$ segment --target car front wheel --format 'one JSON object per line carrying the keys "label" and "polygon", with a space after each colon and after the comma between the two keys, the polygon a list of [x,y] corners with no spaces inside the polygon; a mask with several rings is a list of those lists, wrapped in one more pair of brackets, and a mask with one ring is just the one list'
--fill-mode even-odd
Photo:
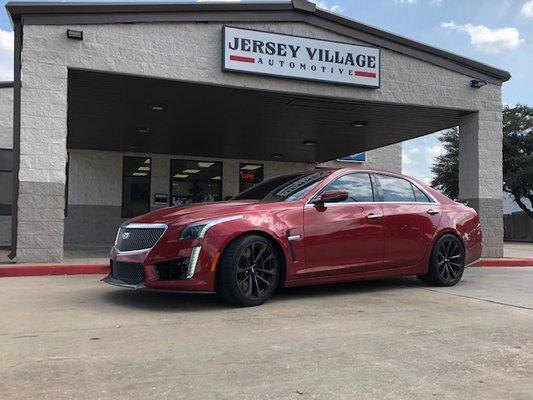
{"label": "car front wheel", "polygon": [[256,306],[261,304],[273,295],[277,287],[280,273],[280,262],[275,248],[269,240],[259,235],[248,235],[238,238],[229,244],[222,257],[217,274],[217,294],[227,303],[242,306]]}
{"label": "car front wheel", "polygon": [[427,275],[419,277],[425,282],[434,286],[452,286],[458,283],[463,275],[465,255],[463,246],[460,240],[455,235],[447,234],[441,237],[436,243],[432,251]]}

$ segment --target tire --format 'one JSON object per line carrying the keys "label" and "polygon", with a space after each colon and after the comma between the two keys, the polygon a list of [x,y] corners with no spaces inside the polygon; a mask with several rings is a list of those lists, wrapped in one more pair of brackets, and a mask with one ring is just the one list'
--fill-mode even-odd
{"label": "tire", "polygon": [[276,290],[280,276],[280,261],[276,249],[270,241],[262,236],[250,234],[238,238],[229,244],[223,254],[217,273],[217,294],[224,302],[234,305],[246,307],[262,305]]}
{"label": "tire", "polygon": [[464,271],[465,253],[464,248],[461,242],[456,236],[449,234],[445,234],[436,242],[432,250],[428,271],[426,275],[419,276],[420,279],[426,283],[433,286],[453,286],[459,282],[462,276]]}

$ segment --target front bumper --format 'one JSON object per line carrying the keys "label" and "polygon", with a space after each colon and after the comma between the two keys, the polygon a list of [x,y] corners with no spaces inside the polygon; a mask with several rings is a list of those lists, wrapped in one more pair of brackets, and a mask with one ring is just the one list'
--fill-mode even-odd
{"label": "front bumper", "polygon": [[111,274],[100,280],[103,282],[107,283],[111,285],[127,288],[131,289],[138,290],[146,288],[147,287],[143,284],[135,284],[137,285],[132,284],[128,284],[121,280],[114,278]]}
{"label": "front bumper", "polygon": [[[133,252],[121,252],[113,248],[110,256],[112,265],[110,275],[102,280],[108,284],[136,290],[149,290],[214,293],[214,274],[213,256],[209,250],[209,245],[201,248],[198,243],[191,243],[188,247],[176,249],[174,245],[172,252],[167,248],[158,250],[158,245],[151,249]],[[179,279],[171,279],[159,277],[157,266],[170,260],[189,259],[195,264],[188,275]],[[143,278],[137,281],[132,282],[122,278],[121,274],[113,275],[113,265],[121,264],[120,268],[126,268],[130,265],[144,270]]]}
{"label": "front bumper", "polygon": [[125,288],[133,290],[146,291],[162,292],[169,293],[175,293],[192,294],[190,293],[199,294],[213,294],[216,292],[210,291],[201,291],[197,290],[193,291],[188,290],[172,289],[149,287],[143,284],[132,285],[124,282],[118,279],[114,278],[110,275],[109,275],[104,278],[101,281],[117,287]]}

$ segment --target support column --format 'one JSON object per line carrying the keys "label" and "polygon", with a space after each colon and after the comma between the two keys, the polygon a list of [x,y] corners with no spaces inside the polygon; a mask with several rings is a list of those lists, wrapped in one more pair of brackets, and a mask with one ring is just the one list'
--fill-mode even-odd
{"label": "support column", "polygon": [[17,262],[60,262],[63,258],[63,251],[65,192],[67,153],[66,149],[67,129],[67,68],[50,64],[29,62],[23,65],[21,98],[20,151],[18,201]]}
{"label": "support column", "polygon": [[503,205],[502,176],[502,112],[500,107],[497,111],[482,111],[463,116],[460,127],[459,174],[459,196],[462,201],[467,200],[472,207],[479,213],[483,235],[483,257],[503,257]]}

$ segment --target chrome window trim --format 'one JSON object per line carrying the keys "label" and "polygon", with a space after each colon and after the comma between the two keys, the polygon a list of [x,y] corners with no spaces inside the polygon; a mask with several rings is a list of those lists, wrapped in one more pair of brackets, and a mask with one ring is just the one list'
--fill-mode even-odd
{"label": "chrome window trim", "polygon": [[[401,204],[410,205],[434,205],[439,203],[415,202],[355,202],[351,201],[353,202],[339,202],[325,203],[326,208],[327,207],[333,206],[352,205],[403,205]],[[311,206],[315,207],[315,205],[311,203],[309,203],[304,205],[306,206],[304,207]]]}
{"label": "chrome window trim", "polygon": [[407,180],[409,182],[421,191],[433,201],[431,202],[396,202],[382,202],[380,203],[389,204],[393,203],[426,204],[441,204],[438,200],[415,182],[410,178],[405,176],[398,176],[390,174],[379,172],[375,172],[372,174],[378,175],[378,179],[379,179],[379,175],[383,175],[384,176]]}
{"label": "chrome window trim", "polygon": [[[120,226],[117,232],[114,246],[115,250],[118,254],[136,254],[140,253],[145,252],[152,249],[161,239],[164,235],[168,228],[167,224],[159,223],[131,223],[126,225]],[[161,235],[152,247],[145,248],[141,249],[127,251],[123,251],[119,250],[116,246],[118,240],[118,236],[122,228],[135,229],[151,229],[149,228],[155,229],[160,228],[165,229]]]}

